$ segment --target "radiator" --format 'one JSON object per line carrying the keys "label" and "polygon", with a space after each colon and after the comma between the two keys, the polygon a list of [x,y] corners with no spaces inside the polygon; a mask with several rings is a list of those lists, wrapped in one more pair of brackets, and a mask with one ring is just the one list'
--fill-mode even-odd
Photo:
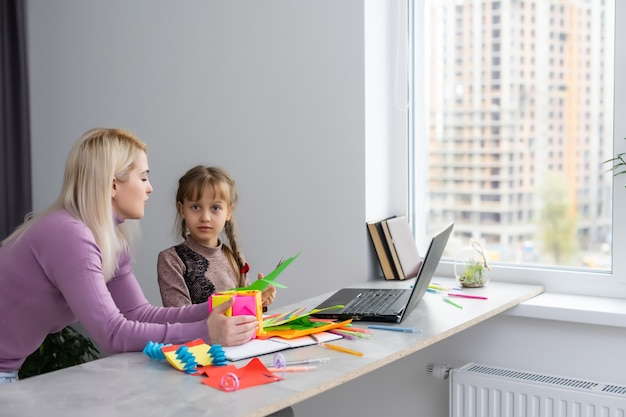
{"label": "radiator", "polygon": [[613,384],[526,371],[470,363],[460,368],[454,368],[449,371],[450,385],[450,417],[626,417],[626,385]]}

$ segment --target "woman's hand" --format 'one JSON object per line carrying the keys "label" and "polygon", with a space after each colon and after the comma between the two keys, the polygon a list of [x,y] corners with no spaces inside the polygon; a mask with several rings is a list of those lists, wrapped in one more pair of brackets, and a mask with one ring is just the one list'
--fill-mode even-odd
{"label": "woman's hand", "polygon": [[234,346],[243,344],[250,340],[256,331],[258,324],[255,316],[244,315],[238,316],[226,316],[225,313],[234,303],[234,298],[230,298],[228,301],[215,307],[207,319],[210,343],[213,344],[219,344],[223,346]]}
{"label": "woman's hand", "polygon": [[[273,303],[276,295],[276,288],[272,285],[270,284],[263,290],[261,294],[262,298],[262,307],[266,307]],[[258,273],[258,278],[259,280],[263,278],[264,277],[262,273]]]}

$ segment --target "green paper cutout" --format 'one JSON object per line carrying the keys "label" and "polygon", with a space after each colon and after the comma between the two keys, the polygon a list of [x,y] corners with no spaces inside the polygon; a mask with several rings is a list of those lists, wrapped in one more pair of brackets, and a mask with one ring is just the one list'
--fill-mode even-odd
{"label": "green paper cutout", "polygon": [[[292,323],[301,319],[305,319],[313,325],[308,327],[316,327],[329,324],[325,322],[319,322],[319,325],[309,321],[308,316],[315,313],[326,310],[339,308],[343,308],[343,306],[338,305],[334,306],[321,309],[314,309],[304,313],[306,309],[304,306],[287,313],[282,313],[277,316],[268,318],[263,321],[263,329],[270,328],[273,330],[281,326],[288,326]],[[281,331],[289,328],[285,327],[280,329]]]}
{"label": "green paper cutout", "polygon": [[278,288],[287,288],[285,285],[275,282],[275,280],[281,272],[295,260],[300,254],[300,252],[294,256],[289,258],[282,262],[269,274],[263,278],[255,281],[249,286],[245,287],[236,288],[235,290],[239,291],[250,290],[257,290],[262,291],[266,288],[271,284]]}
{"label": "green paper cutout", "polygon": [[317,327],[321,327],[329,324],[326,322],[311,322],[307,316],[303,316],[305,317],[300,317],[288,322],[288,323],[271,327],[270,327],[272,331],[287,330],[305,330]]}

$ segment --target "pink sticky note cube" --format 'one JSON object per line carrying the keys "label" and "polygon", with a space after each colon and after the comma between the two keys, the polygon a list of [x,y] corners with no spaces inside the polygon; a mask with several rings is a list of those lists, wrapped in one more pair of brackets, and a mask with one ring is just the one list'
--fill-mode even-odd
{"label": "pink sticky note cube", "polygon": [[261,335],[263,333],[262,324],[263,320],[262,311],[262,302],[261,291],[255,290],[248,290],[244,291],[229,291],[212,295],[209,300],[209,312],[211,312],[213,308],[227,301],[234,296],[234,302],[231,308],[226,311],[225,315],[229,316],[248,315],[255,316],[258,322],[257,335]]}

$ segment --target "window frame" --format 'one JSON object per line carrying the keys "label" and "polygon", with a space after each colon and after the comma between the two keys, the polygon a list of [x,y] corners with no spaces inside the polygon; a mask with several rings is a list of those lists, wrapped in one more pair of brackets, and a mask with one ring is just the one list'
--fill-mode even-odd
{"label": "window frame", "polygon": [[[495,266],[490,273],[490,280],[543,285],[547,292],[621,298],[626,298],[626,264],[620,261],[620,254],[626,253],[626,235],[621,235],[614,231],[626,230],[626,217],[619,215],[622,209],[626,207],[626,181],[624,176],[614,177],[613,186],[613,206],[612,271],[604,272],[558,267],[531,267],[516,266],[512,264]],[[426,173],[419,170],[425,166],[425,155],[419,153],[413,140],[416,132],[425,131],[425,120],[414,115],[425,114],[426,107],[419,97],[425,97],[424,74],[419,72],[418,61],[411,51],[424,47],[425,37],[420,25],[416,25],[417,19],[424,11],[425,0],[407,0],[408,36],[407,42],[408,94],[411,109],[407,117],[408,122],[406,139],[407,161],[407,212],[418,242],[426,240],[427,236],[420,236],[419,225],[425,224],[426,218],[425,210],[415,203],[415,196],[425,191],[425,181],[414,181],[415,178],[422,178]],[[614,40],[614,93],[613,154],[626,151],[626,117],[617,117],[626,113],[626,77],[620,77],[619,74],[626,74],[626,48],[619,48],[621,39],[626,38],[626,26],[614,24],[615,35]],[[452,259],[442,259],[437,274],[444,276],[454,276]],[[623,21],[626,16],[626,3],[615,0],[615,22]]]}

